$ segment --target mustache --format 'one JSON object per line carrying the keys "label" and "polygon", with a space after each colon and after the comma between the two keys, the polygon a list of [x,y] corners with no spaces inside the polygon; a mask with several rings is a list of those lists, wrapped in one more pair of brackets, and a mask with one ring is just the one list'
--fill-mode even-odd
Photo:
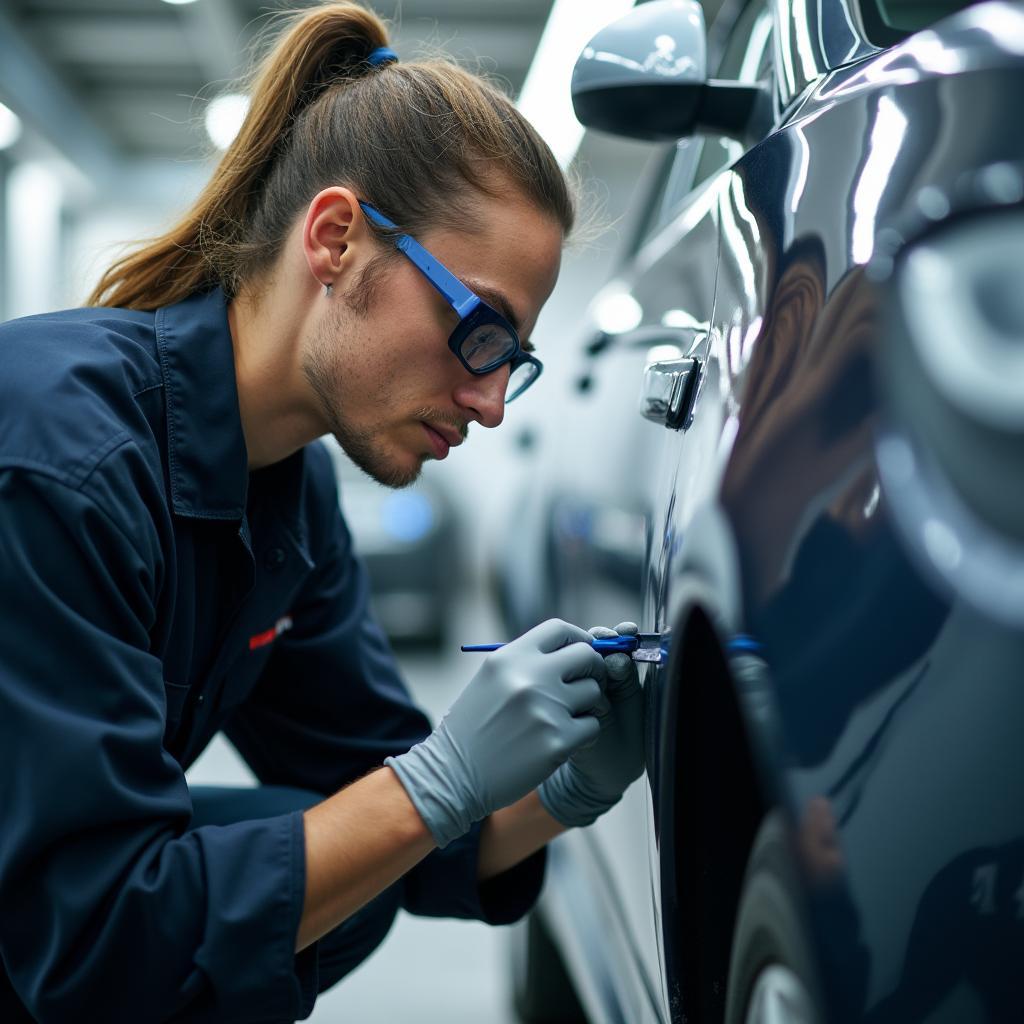
{"label": "mustache", "polygon": [[463,439],[467,439],[469,426],[467,421],[451,412],[429,407],[423,407],[414,414],[416,419],[449,427],[457,431]]}

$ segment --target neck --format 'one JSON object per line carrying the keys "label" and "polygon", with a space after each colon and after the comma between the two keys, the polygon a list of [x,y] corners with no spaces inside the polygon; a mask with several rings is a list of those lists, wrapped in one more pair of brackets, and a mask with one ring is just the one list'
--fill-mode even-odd
{"label": "neck", "polygon": [[249,469],[256,469],[279,461],[323,434],[326,430],[315,409],[310,404],[300,365],[300,342],[306,326],[305,313],[312,305],[302,286],[291,288],[283,275],[271,282],[256,299],[251,290],[245,290],[228,304],[228,318],[233,347],[241,423],[247,449]]}

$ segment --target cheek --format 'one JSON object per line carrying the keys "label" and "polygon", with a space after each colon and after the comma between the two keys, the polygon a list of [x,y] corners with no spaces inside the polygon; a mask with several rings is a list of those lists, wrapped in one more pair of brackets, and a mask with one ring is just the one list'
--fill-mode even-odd
{"label": "cheek", "polygon": [[362,364],[345,385],[350,409],[379,422],[391,420],[404,421],[422,408],[448,404],[447,397],[456,383],[454,373],[461,368],[446,346],[447,335],[428,334],[421,322],[393,324],[382,333],[369,338],[363,356],[372,351],[369,361],[360,360]]}
{"label": "cheek", "polygon": [[401,413],[409,403],[420,406],[430,401],[439,402],[458,382],[463,369],[448,347],[448,340],[458,321],[450,306],[410,266],[404,271],[394,275],[379,290],[368,314],[360,325],[357,345],[347,345],[342,368],[352,367],[349,392],[359,389],[352,399],[380,400],[384,391],[391,412]]}
{"label": "cheek", "polygon": [[391,353],[391,360],[400,379],[405,379],[421,390],[426,385],[435,387],[452,383],[453,371],[459,368],[458,361],[448,347],[448,339],[457,321],[453,314],[450,318],[429,309],[417,315],[413,314],[394,324],[386,335]]}

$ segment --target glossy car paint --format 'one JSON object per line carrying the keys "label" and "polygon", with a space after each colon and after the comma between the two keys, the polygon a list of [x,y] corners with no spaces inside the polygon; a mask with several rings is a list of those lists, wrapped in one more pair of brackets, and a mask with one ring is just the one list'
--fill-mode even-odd
{"label": "glossy car paint", "polygon": [[[680,352],[680,334],[666,329],[663,348],[652,353],[650,331],[622,335],[587,363],[591,389],[566,408],[547,468],[552,569],[545,591],[514,602],[523,618],[555,614],[587,624],[635,618],[643,628],[673,631],[673,662],[642,671],[648,702],[648,776],[593,828],[565,836],[553,851],[552,877],[541,907],[593,1021],[704,1021],[721,1019],[732,927],[749,847],[761,815],[779,806],[791,825],[826,1020],[883,1022],[1020,1020],[1024,1015],[1024,749],[1018,736],[1024,716],[1024,632],[957,587],[949,529],[937,511],[893,507],[901,488],[880,480],[879,455],[895,438],[928,450],[929,438],[890,397],[907,365],[894,362],[893,271],[922,238],[961,218],[1020,204],[1014,176],[1024,163],[1024,10],[1019,4],[983,3],[883,51],[863,39],[854,10],[838,0],[772,4],[776,125],[727,170],[699,186],[675,218],[641,247],[620,277],[643,311],[641,328],[681,322],[680,310],[709,329]],[[675,432],[639,418],[634,405],[646,364],[671,355],[701,359],[704,370],[690,428]],[[727,655],[731,637],[755,636],[762,656]],[[596,452],[616,472],[595,473],[578,451]],[[995,165],[1006,188],[975,187]],[[975,182],[972,210],[960,210],[965,183]],[[954,537],[964,558],[980,534]]]}

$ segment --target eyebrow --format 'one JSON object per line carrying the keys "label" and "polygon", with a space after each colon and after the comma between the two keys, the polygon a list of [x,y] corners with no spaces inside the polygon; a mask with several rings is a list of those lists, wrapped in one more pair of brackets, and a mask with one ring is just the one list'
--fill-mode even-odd
{"label": "eyebrow", "polygon": [[[507,298],[503,293],[472,279],[464,279],[464,283],[505,317],[516,332],[517,336],[521,334],[521,323]],[[520,337],[520,343],[523,351],[531,353],[536,350],[531,341]]]}

